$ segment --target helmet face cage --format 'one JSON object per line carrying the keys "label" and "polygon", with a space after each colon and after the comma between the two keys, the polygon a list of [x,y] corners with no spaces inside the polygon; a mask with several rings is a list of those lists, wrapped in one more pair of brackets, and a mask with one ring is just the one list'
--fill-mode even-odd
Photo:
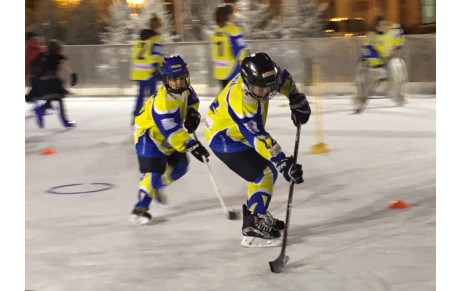
{"label": "helmet face cage", "polygon": [[[171,92],[180,94],[186,90],[190,87],[190,77],[189,72],[187,68],[187,65],[181,57],[177,55],[177,56],[166,57],[164,58],[161,70],[163,77],[163,81],[165,86],[167,90]],[[168,82],[168,78],[175,78],[185,76],[185,83],[186,83],[184,87],[174,89],[170,86]]]}
{"label": "helmet face cage", "polygon": [[[278,69],[266,53],[257,53],[252,55],[245,58],[242,63],[241,68],[241,75],[244,83],[249,91],[249,95],[256,99],[263,100],[268,100],[274,97],[278,89]],[[269,92],[263,96],[258,95],[254,92],[256,86],[263,88],[269,87]]]}

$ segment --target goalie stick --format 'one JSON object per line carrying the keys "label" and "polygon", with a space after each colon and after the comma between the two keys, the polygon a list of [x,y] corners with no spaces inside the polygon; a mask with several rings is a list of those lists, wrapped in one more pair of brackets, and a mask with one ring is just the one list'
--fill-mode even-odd
{"label": "goalie stick", "polygon": [[[288,231],[288,227],[290,218],[290,214],[292,206],[292,201],[294,186],[295,183],[292,180],[290,187],[288,199],[286,215],[284,232],[281,252],[277,259],[269,262],[271,272],[276,273],[281,273],[285,266],[289,258],[286,254],[286,248]],[[295,144],[294,153],[294,162],[297,163],[298,150],[300,137],[301,123],[297,127]]]}
{"label": "goalie stick", "polygon": [[[210,167],[204,156],[202,158],[207,168],[210,178],[215,190],[215,192],[221,204],[222,208],[227,215],[227,218],[231,220],[235,220],[239,217],[235,211],[229,211],[225,203],[222,195],[216,183]],[[194,139],[198,141],[198,139],[195,132],[193,132]]]}

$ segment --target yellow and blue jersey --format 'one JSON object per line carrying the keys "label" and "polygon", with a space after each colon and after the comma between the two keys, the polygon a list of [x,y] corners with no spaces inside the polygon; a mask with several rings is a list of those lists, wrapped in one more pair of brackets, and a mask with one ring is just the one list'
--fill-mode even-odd
{"label": "yellow and blue jersey", "polygon": [[374,67],[377,66],[385,65],[387,62],[392,50],[391,49],[392,46],[390,37],[386,34],[379,34],[373,31],[366,33],[363,45],[363,58],[369,65]]}
{"label": "yellow and blue jersey", "polygon": [[136,145],[137,154],[140,156],[151,157],[159,157],[177,152],[187,152],[187,146],[194,140],[183,126],[189,108],[193,108],[198,112],[199,100],[195,92],[192,87],[180,94],[175,94],[167,91],[165,86],[161,86],[155,95],[150,97],[143,106],[139,114],[135,119],[135,124],[134,141]]}
{"label": "yellow and blue jersey", "polygon": [[393,49],[401,49],[403,46],[405,41],[404,32],[400,24],[396,23],[391,23],[390,27],[386,33],[387,36],[391,38],[391,42],[393,47]]}
{"label": "yellow and blue jersey", "polygon": [[[241,75],[239,73],[223,90],[214,100],[207,112],[204,133],[210,148],[215,152],[228,153],[245,151],[252,148],[264,158],[273,162],[277,162],[285,156],[280,146],[265,129],[265,125],[269,106],[269,101],[256,99],[245,93],[244,86]],[[280,81],[279,92],[286,96],[298,91],[288,71],[284,70],[280,77]]]}
{"label": "yellow and blue jersey", "polygon": [[130,76],[131,80],[142,81],[151,78],[155,70],[159,70],[164,57],[163,48],[163,42],[160,36],[155,35],[147,39],[140,39],[135,42],[133,46],[131,59],[131,63]]}
{"label": "yellow and blue jersey", "polygon": [[240,68],[240,64],[244,58],[248,55],[248,51],[247,46],[243,38],[242,32],[240,28],[231,24],[227,24],[222,27],[216,27],[211,37],[211,50],[213,65],[213,74],[215,79],[220,80],[230,80],[239,73]]}
{"label": "yellow and blue jersey", "polygon": [[363,59],[371,66],[378,66],[385,65],[389,60],[392,54],[395,49],[401,49],[404,44],[405,40],[403,30],[399,24],[392,23],[386,33],[380,34],[373,31],[366,34],[363,45]]}

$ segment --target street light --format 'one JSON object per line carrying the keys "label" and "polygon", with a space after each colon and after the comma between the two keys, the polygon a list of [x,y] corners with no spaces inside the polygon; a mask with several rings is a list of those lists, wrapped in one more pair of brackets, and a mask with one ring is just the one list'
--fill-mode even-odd
{"label": "street light", "polygon": [[144,2],[146,0],[126,0],[127,4],[131,7],[132,7],[135,12],[135,14],[138,14],[140,8]]}

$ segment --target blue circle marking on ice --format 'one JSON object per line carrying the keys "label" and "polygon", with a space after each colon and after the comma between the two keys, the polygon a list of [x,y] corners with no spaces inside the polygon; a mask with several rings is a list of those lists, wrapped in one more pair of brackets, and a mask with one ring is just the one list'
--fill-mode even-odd
{"label": "blue circle marking on ice", "polygon": [[[47,190],[48,193],[53,194],[84,194],[98,192],[105,191],[113,188],[114,186],[113,184],[107,183],[92,183],[86,184],[82,183],[78,183],[76,184],[72,184],[64,185],[53,187]],[[72,191],[74,192],[69,191],[69,187],[71,190],[73,186],[73,188],[79,188],[76,186],[80,186],[84,185],[83,189],[84,188],[95,188],[93,187],[87,187],[87,185],[95,185],[100,187],[97,187],[93,190],[88,189],[88,190],[84,189],[84,191]],[[63,191],[61,190],[65,189],[68,191]]]}

